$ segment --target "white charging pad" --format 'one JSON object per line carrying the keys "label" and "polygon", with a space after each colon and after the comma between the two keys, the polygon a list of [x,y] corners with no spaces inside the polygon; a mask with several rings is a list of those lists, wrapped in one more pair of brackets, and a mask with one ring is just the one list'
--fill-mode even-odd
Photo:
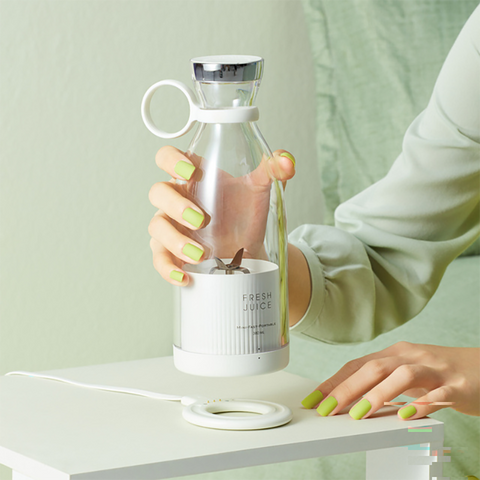
{"label": "white charging pad", "polygon": [[280,426],[290,422],[293,416],[292,411],[286,406],[267,401],[238,399],[227,399],[225,400],[211,400],[193,403],[184,408],[182,414],[184,419],[193,424],[199,426],[216,429],[233,430],[249,430],[266,429]]}

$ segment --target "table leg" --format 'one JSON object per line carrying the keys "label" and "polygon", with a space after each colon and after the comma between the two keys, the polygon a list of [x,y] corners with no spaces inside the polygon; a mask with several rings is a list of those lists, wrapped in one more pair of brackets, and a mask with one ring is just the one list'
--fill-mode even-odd
{"label": "table leg", "polygon": [[13,471],[12,474],[12,480],[34,480],[30,477],[28,477],[23,474],[19,473],[20,472]]}
{"label": "table leg", "polygon": [[366,480],[450,480],[446,477],[443,477],[443,462],[450,462],[450,457],[443,455],[443,441],[436,440],[429,443],[367,451],[366,466]]}

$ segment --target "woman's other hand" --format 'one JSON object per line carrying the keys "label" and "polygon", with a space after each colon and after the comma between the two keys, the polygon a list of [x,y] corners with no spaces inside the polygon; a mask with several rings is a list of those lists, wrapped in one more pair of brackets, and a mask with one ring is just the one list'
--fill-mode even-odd
{"label": "woman's other hand", "polygon": [[417,399],[398,410],[399,419],[416,419],[424,417],[440,409],[448,407],[465,414],[480,416],[480,348],[459,348],[399,342],[381,351],[348,362],[334,375],[318,386],[316,390],[304,399],[302,403],[307,409],[318,406],[317,411],[321,416],[334,415],[355,402],[349,411],[350,416],[357,420],[368,417],[401,394]]}

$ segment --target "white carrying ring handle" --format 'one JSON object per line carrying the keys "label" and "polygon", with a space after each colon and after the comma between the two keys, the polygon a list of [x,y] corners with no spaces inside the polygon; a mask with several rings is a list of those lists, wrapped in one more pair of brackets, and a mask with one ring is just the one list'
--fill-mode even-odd
{"label": "white carrying ring handle", "polygon": [[[259,112],[257,106],[230,107],[211,109],[202,108],[199,104],[193,91],[187,86],[181,82],[174,80],[163,80],[152,85],[147,91],[142,99],[141,112],[143,121],[150,132],[159,137],[169,139],[179,137],[190,131],[196,121],[203,123],[240,123],[257,121],[259,117]],[[190,109],[188,121],[182,129],[173,133],[169,133],[159,129],[154,122],[151,116],[150,108],[151,100],[157,89],[166,85],[176,87],[184,93],[188,101]]]}

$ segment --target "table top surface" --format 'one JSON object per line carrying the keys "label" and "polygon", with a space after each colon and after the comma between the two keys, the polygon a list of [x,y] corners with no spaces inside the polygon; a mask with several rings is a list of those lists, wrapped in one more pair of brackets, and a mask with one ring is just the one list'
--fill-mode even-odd
{"label": "table top surface", "polygon": [[[0,377],[0,462],[33,478],[53,480],[80,479],[90,480],[166,478],[181,475],[290,460],[427,442],[433,434],[440,435],[442,423],[430,418],[407,422],[397,419],[395,407],[385,407],[366,421],[353,421],[347,413],[322,418],[313,410],[304,409],[300,402],[319,383],[285,372],[253,377],[231,378],[210,378],[187,375],[176,370],[171,357],[157,358],[51,371],[47,373],[82,382],[134,388],[182,396],[196,394],[211,398],[237,398],[266,400],[287,405],[293,412],[293,420],[287,425],[267,430],[247,431],[229,431],[209,429],[191,425],[182,418],[182,405],[178,402],[165,401],[130,395],[87,389],[49,380],[16,376]],[[411,427],[432,427],[433,433],[412,433],[407,430]]]}

